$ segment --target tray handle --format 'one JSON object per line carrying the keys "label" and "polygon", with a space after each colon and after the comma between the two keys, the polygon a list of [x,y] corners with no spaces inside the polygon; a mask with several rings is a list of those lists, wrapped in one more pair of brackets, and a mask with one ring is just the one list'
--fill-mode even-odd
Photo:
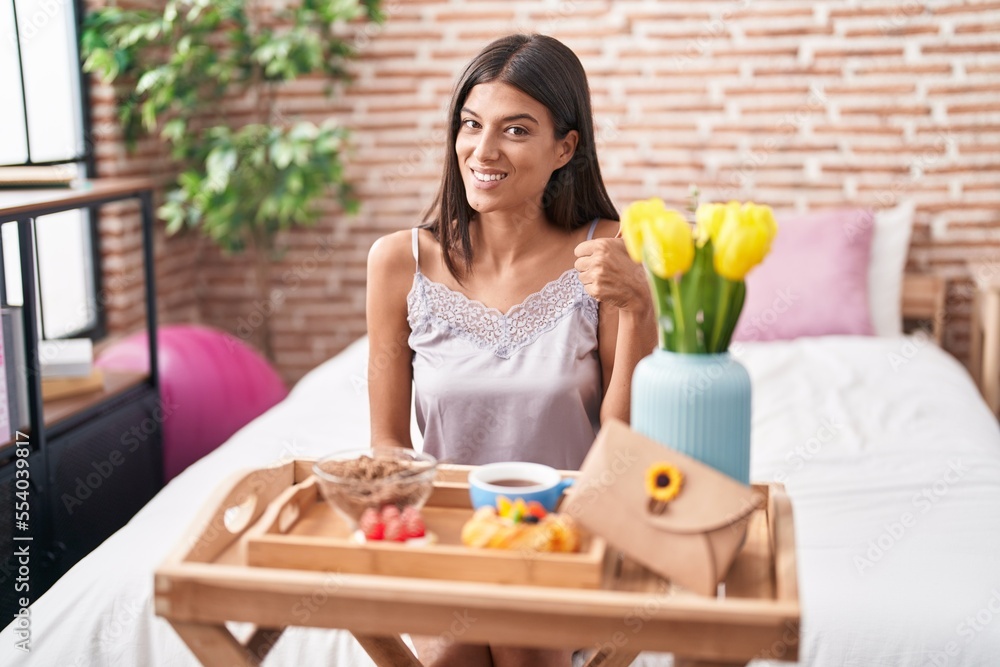
{"label": "tray handle", "polygon": [[254,524],[247,532],[247,537],[251,538],[269,534],[286,534],[304,513],[307,508],[316,502],[319,494],[316,476],[311,476],[302,482],[286,489],[269,505],[259,521]]}
{"label": "tray handle", "polygon": [[188,537],[166,561],[211,562],[235,541],[261,516],[272,501],[293,482],[294,470],[294,461],[287,461],[279,465],[235,474],[230,482],[218,490],[195,520],[187,533]]}

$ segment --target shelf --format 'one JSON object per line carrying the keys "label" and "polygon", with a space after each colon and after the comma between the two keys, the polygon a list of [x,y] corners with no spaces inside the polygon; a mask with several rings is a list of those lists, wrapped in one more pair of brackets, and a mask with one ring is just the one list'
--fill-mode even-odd
{"label": "shelf", "polygon": [[39,211],[65,210],[134,197],[154,186],[153,182],[143,178],[114,178],[84,181],[78,186],[61,188],[0,189],[0,222],[12,221],[22,217],[33,217],[44,214]]}
{"label": "shelf", "polygon": [[[43,402],[44,425],[47,431],[62,422],[97,406],[103,402],[121,395],[133,388],[149,382],[149,374],[144,372],[112,371],[104,371],[104,386],[102,390]],[[0,459],[5,454],[14,441],[9,440],[0,444]],[[30,427],[23,425],[20,430],[30,435]]]}
{"label": "shelf", "polygon": [[[22,297],[27,396],[32,422],[29,430],[32,497],[31,530],[38,566],[30,572],[32,602],[68,569],[131,518],[163,486],[162,435],[156,338],[157,324],[153,242],[155,218],[153,190],[157,182],[143,177],[84,180],[72,187],[0,189],[0,223],[16,223]],[[148,366],[141,372],[105,371],[105,386],[99,391],[47,401],[43,401],[37,340],[39,340],[35,226],[38,218],[64,211],[89,208],[131,199],[138,203],[141,226],[142,272],[145,283],[146,329],[148,336]],[[0,445],[0,492],[13,497],[18,452],[8,443]],[[0,543],[0,570],[18,567],[12,544]],[[14,526],[14,503],[0,501],[0,525]],[[99,234],[94,236],[93,258],[98,270],[103,265]],[[143,430],[137,441],[142,447],[128,447],[126,433],[137,433],[136,428]],[[0,595],[0,612],[12,613],[6,597]],[[87,500],[82,506],[66,499]],[[109,470],[125,471],[110,476]]]}
{"label": "shelf", "polygon": [[148,373],[116,371],[104,371],[104,390],[53,400],[44,401],[43,413],[46,428],[50,428],[59,422],[82,412],[106,400],[148,381],[149,377]]}

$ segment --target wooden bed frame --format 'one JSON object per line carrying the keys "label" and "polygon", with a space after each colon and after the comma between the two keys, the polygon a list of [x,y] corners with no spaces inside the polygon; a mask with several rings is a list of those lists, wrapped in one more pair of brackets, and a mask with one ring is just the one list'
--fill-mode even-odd
{"label": "wooden bed frame", "polygon": [[942,345],[945,320],[945,309],[947,286],[947,280],[937,275],[908,273],[904,275],[902,294],[902,317],[905,323],[909,321],[917,321],[927,323],[921,326],[929,326],[931,335],[938,345]]}

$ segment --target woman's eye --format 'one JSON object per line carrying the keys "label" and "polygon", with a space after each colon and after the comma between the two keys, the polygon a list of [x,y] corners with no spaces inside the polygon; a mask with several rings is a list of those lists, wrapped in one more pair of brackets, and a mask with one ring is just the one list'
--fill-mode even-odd
{"label": "woman's eye", "polygon": [[528,134],[527,130],[521,127],[515,127],[508,128],[507,132],[519,137],[524,136]]}
{"label": "woman's eye", "polygon": [[461,122],[466,128],[473,129],[479,129],[480,126],[478,122],[472,119],[466,119]]}

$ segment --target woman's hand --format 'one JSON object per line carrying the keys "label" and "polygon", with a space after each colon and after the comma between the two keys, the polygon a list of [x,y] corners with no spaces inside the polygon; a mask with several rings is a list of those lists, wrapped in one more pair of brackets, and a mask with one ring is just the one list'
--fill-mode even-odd
{"label": "woman's hand", "polygon": [[575,267],[579,271],[580,279],[588,293],[603,304],[614,306],[622,311],[638,314],[644,314],[652,311],[652,300],[649,285],[643,267],[633,262],[626,250],[624,242],[621,238],[601,238],[581,242],[575,249],[576,260]]}
{"label": "woman's hand", "polygon": [[[656,347],[657,333],[651,290],[643,267],[631,261],[622,239],[602,237],[580,243],[575,250],[577,258],[575,266],[587,292],[599,302],[598,349],[602,369],[603,395],[601,410],[601,423],[610,418],[617,418],[628,423],[630,415],[631,378],[635,367],[639,360],[650,353]],[[611,234],[611,221],[604,221],[604,229],[598,228],[598,233]]]}

